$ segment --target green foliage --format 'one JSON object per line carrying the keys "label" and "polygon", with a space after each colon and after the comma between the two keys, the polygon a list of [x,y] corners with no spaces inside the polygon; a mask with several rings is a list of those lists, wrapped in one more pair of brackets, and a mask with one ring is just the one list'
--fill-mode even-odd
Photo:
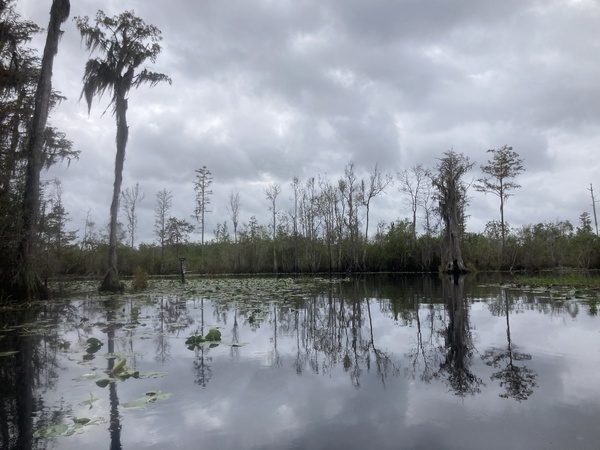
{"label": "green foliage", "polygon": [[141,410],[146,409],[148,405],[161,401],[165,400],[171,397],[171,394],[163,393],[159,390],[155,390],[146,392],[144,396],[141,397],[130,402],[123,403],[122,407],[126,409],[134,409]]}
{"label": "green foliage", "polygon": [[550,272],[544,275],[537,276],[517,275],[516,278],[519,284],[534,287],[547,287],[558,286],[581,287],[592,287],[596,288],[600,287],[600,276],[585,272],[571,271],[573,272],[559,273]]}
{"label": "green foliage", "polygon": [[134,291],[140,291],[146,289],[148,286],[148,273],[138,265],[135,270],[133,275],[132,286]]}
{"label": "green foliage", "polygon": [[214,328],[211,328],[207,334],[205,339],[208,341],[220,341],[221,339],[221,333],[218,329]]}
{"label": "green foliage", "polygon": [[221,332],[215,328],[211,328],[205,337],[198,335],[193,335],[187,338],[185,343],[190,351],[202,346],[204,343],[213,344],[221,341]]}
{"label": "green foliage", "polygon": [[88,345],[86,352],[91,355],[99,351],[103,344],[99,339],[92,337],[86,341]]}

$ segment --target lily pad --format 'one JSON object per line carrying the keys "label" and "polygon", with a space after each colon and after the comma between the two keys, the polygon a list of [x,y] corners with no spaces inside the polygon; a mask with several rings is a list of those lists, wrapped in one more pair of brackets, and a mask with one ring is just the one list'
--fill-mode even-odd
{"label": "lily pad", "polygon": [[[90,392],[90,398],[78,404],[81,406],[89,406],[89,409],[92,409],[93,406],[100,401],[100,399],[96,397]],[[88,419],[87,419],[88,421],[90,420]]]}
{"label": "lily pad", "polygon": [[159,390],[145,392],[145,396],[144,396],[130,402],[122,404],[122,407],[126,409],[136,409],[140,410],[145,409],[149,403],[154,403],[158,401],[162,401],[170,398],[172,394],[163,393]]}
{"label": "lily pad", "polygon": [[109,385],[112,380],[110,379],[104,378],[97,381],[96,380],[96,385],[102,388],[104,388]]}
{"label": "lily pad", "polygon": [[117,374],[124,371],[126,366],[126,358],[121,358],[114,366],[112,370],[113,375],[114,374]]}
{"label": "lily pad", "polygon": [[150,379],[166,377],[170,373],[166,372],[151,372],[147,373],[141,374],[139,376],[140,379]]}
{"label": "lily pad", "polygon": [[37,438],[54,437],[62,436],[66,434],[69,428],[66,424],[58,424],[56,425],[51,425],[38,430],[34,432],[33,437]]}
{"label": "lily pad", "polygon": [[93,354],[97,352],[103,345],[102,341],[96,338],[92,337],[86,340],[88,346],[86,352],[89,354]]}
{"label": "lily pad", "polygon": [[91,419],[87,418],[78,418],[74,417],[73,420],[75,424],[80,425],[85,425],[90,423],[91,421]]}
{"label": "lily pad", "polygon": [[18,351],[7,351],[5,352],[0,352],[0,357],[11,356],[16,354],[20,352]]}
{"label": "lily pad", "polygon": [[207,334],[205,338],[205,340],[214,342],[216,341],[220,341],[221,339],[221,333],[218,329],[214,328],[211,328]]}
{"label": "lily pad", "polygon": [[88,373],[86,373],[82,375],[75,379],[73,380],[76,381],[87,381],[95,379],[99,377],[96,373],[92,372]]}

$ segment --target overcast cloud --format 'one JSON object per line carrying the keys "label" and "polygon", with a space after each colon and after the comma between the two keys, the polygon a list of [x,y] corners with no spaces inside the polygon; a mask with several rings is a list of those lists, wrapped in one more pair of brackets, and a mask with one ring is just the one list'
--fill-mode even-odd
{"label": "overcast cloud", "polygon": [[[93,18],[100,7],[108,16],[130,10],[163,32],[163,52],[151,69],[171,76],[173,85],[143,86],[130,94],[128,117],[130,132],[124,172],[123,189],[139,182],[147,197],[140,205],[137,243],[153,241],[155,193],[165,188],[174,194],[173,216],[189,219],[194,209],[194,170],[206,165],[214,176],[211,212],[207,217],[207,232],[229,218],[226,208],[231,189],[240,189],[241,201],[240,221],[247,222],[253,214],[264,224],[268,223],[268,204],[263,191],[270,181],[284,186],[277,205],[283,212],[291,207],[289,184],[296,175],[302,180],[321,174],[335,181],[350,161],[355,162],[359,177],[366,177],[377,162],[381,171],[394,174],[419,163],[434,168],[438,157],[451,148],[470,157],[477,164],[469,177],[480,178],[479,166],[488,160],[487,149],[510,145],[525,159],[526,172],[517,180],[522,186],[506,203],[506,219],[512,227],[559,219],[577,224],[581,212],[592,212],[589,184],[598,185],[600,137],[600,34],[600,3],[594,0],[508,0],[501,2],[473,0],[169,0],[90,1],[72,1],[70,20],[62,26],[65,31],[55,63],[53,86],[69,98],[51,115],[51,124],[64,131],[82,153],[78,162],[53,169],[45,178],[58,177],[63,181],[64,200],[74,229],[82,228],[87,210],[99,226],[107,222],[114,178],[115,122],[105,101],[95,102],[89,117],[84,102],[79,102],[84,64],[88,57],[71,18],[87,15]],[[468,231],[482,231],[487,221],[499,219],[498,197],[470,191]],[[409,217],[408,210],[395,185],[372,204],[371,224]],[[51,1],[19,0],[17,8],[22,17],[47,27]],[[43,46],[43,35],[33,45]]]}

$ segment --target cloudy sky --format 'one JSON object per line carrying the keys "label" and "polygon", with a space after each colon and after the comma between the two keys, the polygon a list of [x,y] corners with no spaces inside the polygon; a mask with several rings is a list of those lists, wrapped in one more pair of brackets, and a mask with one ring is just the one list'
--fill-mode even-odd
{"label": "cloudy sky", "polygon": [[[479,166],[488,160],[487,149],[510,145],[525,160],[526,172],[517,180],[522,186],[506,204],[506,220],[513,226],[561,219],[577,225],[580,213],[591,212],[590,182],[600,195],[600,36],[600,3],[595,0],[507,0],[500,2],[471,0],[193,0],[82,0],[72,1],[71,16],[93,16],[100,7],[109,16],[128,10],[161,29],[163,50],[152,70],[168,74],[174,82],[151,88],[144,86],[130,93],[128,117],[130,132],[122,188],[139,183],[146,197],[139,207],[138,241],[153,241],[155,194],[166,187],[174,196],[172,215],[190,220],[194,207],[194,170],[206,165],[214,176],[211,212],[207,217],[207,232],[229,218],[227,210],[229,192],[238,188],[241,198],[240,222],[247,222],[253,214],[266,225],[269,212],[263,189],[272,181],[283,185],[277,209],[289,210],[292,179],[326,176],[335,182],[349,162],[355,163],[359,177],[366,177],[376,163],[382,172],[392,174],[420,163],[433,168],[444,151],[452,149],[468,156],[476,164],[468,179],[481,177]],[[115,123],[105,100],[95,103],[89,116],[84,102],[79,102],[86,53],[71,17],[62,27],[65,31],[55,63],[53,86],[69,98],[51,115],[51,124],[64,131],[82,153],[78,162],[56,168],[43,177],[59,177],[63,183],[63,197],[75,230],[83,227],[87,210],[99,227],[107,221],[114,177]],[[500,219],[498,198],[471,190],[468,231],[482,231],[487,221]],[[408,209],[396,185],[373,202],[371,223],[409,217]],[[17,9],[21,16],[47,27],[51,1],[19,0]],[[43,36],[32,45],[43,46]]]}

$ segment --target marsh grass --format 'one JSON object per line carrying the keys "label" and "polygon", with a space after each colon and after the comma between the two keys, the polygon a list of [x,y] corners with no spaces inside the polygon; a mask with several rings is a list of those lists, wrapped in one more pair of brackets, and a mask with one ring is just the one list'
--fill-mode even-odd
{"label": "marsh grass", "polygon": [[600,289],[600,276],[598,273],[580,272],[568,272],[559,274],[553,273],[545,275],[534,276],[522,275],[517,275],[516,279],[519,284],[534,287],[546,287],[548,288],[560,286],[596,289]]}

